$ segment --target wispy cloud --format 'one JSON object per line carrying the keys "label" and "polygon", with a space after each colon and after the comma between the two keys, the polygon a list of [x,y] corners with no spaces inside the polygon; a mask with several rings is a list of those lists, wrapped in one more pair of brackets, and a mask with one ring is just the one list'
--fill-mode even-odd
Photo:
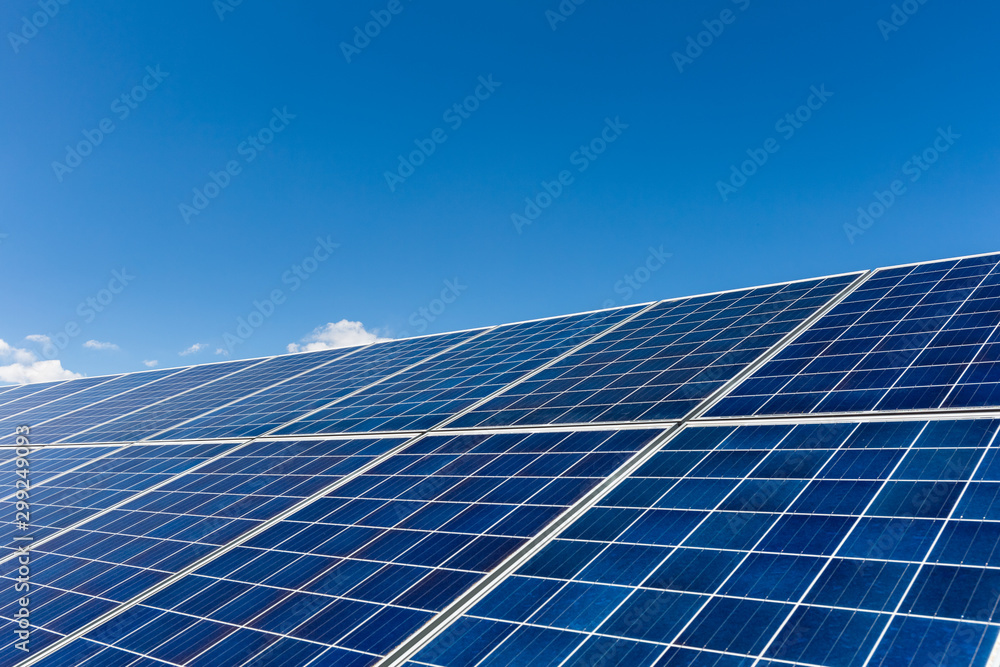
{"label": "wispy cloud", "polygon": [[110,342],[103,342],[92,339],[83,343],[84,348],[96,350],[118,350],[120,349],[118,345]]}
{"label": "wispy cloud", "polygon": [[[73,379],[82,377],[82,375],[63,368],[60,360],[38,360],[35,354],[29,350],[12,346],[0,338],[0,383],[14,383],[18,384]],[[37,338],[46,338],[43,336],[36,335],[28,338],[34,342],[43,342]]]}
{"label": "wispy cloud", "polygon": [[158,364],[158,360],[145,360],[142,362],[146,367],[151,368],[155,368]]}
{"label": "wispy cloud", "polygon": [[198,352],[208,346],[204,343],[196,343],[178,353],[181,356],[187,356]]}
{"label": "wispy cloud", "polygon": [[224,348],[219,348],[215,349],[215,354],[218,355],[229,356],[230,352]]}
{"label": "wispy cloud", "polygon": [[323,326],[318,327],[302,339],[303,344],[293,343],[288,344],[287,348],[288,352],[296,352],[313,351],[361,345],[392,340],[391,338],[380,337],[377,333],[366,330],[361,322],[343,319],[337,322],[330,322]]}
{"label": "wispy cloud", "polygon": [[19,364],[29,364],[35,362],[37,358],[35,354],[26,349],[13,347],[7,343],[2,339],[0,339],[0,359]]}

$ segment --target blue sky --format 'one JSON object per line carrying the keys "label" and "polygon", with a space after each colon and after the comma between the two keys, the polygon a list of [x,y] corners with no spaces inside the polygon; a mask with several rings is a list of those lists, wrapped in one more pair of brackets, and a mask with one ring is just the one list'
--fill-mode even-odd
{"label": "blue sky", "polygon": [[[999,150],[996,29],[1000,6],[983,1],[791,3],[721,0],[660,4],[590,0],[484,3],[409,0],[324,3],[211,0],[153,3],[11,0],[0,9],[0,146],[0,383],[56,377],[67,372],[88,375],[264,355],[334,343],[440,332],[894,264],[998,250]],[[857,224],[859,206],[876,215]]]}

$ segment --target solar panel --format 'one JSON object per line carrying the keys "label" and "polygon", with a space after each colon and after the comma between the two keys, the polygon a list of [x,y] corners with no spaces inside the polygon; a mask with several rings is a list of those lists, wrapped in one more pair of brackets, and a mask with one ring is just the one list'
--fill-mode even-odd
{"label": "solar panel", "polygon": [[5,386],[0,386],[0,405],[3,401],[3,394],[11,390],[19,388],[22,385],[7,385]]}
{"label": "solar panel", "polygon": [[271,432],[278,427],[352,393],[444,351],[457,344],[482,334],[484,329],[466,332],[424,337],[371,345],[359,352],[336,362],[319,368],[296,379],[294,383],[281,384],[178,426],[156,436],[161,439],[215,438],[222,437],[251,437]]}
{"label": "solar panel", "polygon": [[184,393],[77,434],[74,438],[99,442],[104,441],[117,441],[140,440],[222,405],[234,401],[354,352],[359,348],[345,348],[274,357],[247,368],[223,382],[219,380],[202,385]]}
{"label": "solar panel", "polygon": [[[412,660],[417,665],[699,664],[748,664],[759,659],[818,665],[879,664],[888,655],[894,664],[921,664],[960,629],[978,638],[956,654],[956,664],[980,664],[991,651],[998,628],[985,625],[996,613],[999,570],[987,569],[998,531],[990,527],[976,542],[984,507],[976,489],[998,482],[997,449],[990,447],[1000,422],[986,420],[687,428],[663,446],[657,454],[464,615],[460,621]],[[949,595],[949,587],[960,580],[962,595]]]}
{"label": "solar panel", "polygon": [[1000,340],[1000,254],[880,270],[837,307],[711,411],[712,416],[731,416],[980,407],[1000,405],[1000,366],[995,362]]}
{"label": "solar panel", "polygon": [[[45,447],[35,450],[29,455],[32,491],[30,498],[32,535],[38,540],[85,519],[158,483],[168,480],[174,475],[220,454],[233,445],[213,445],[133,446],[124,448],[108,447],[73,447],[59,448]],[[12,522],[2,525],[2,544],[5,549],[16,549],[15,536],[24,534]],[[9,496],[0,501],[0,513],[7,518],[15,515],[14,498]]]}
{"label": "solar panel", "polygon": [[[137,472],[144,468],[116,455],[110,470],[99,476],[80,471],[49,484],[32,495],[32,530],[37,537],[32,552],[31,582],[35,590],[31,624],[59,635],[74,630],[191,564],[395,447],[406,440],[387,437],[333,441],[254,442],[243,445],[145,445],[129,448],[130,453],[157,452],[165,454],[163,472]],[[9,581],[17,578],[18,560],[8,560],[0,566],[1,575]],[[101,482],[81,489],[72,485],[96,476]],[[8,607],[0,609],[0,616],[10,618]],[[183,457],[176,456],[177,448],[188,448]]]}
{"label": "solar panel", "polygon": [[190,367],[75,411],[52,419],[33,428],[34,442],[48,444],[70,440],[72,435],[126,414],[232,373],[259,362],[259,360],[241,360]]}
{"label": "solar panel", "polygon": [[[63,383],[55,383],[39,391],[29,392],[25,395],[14,398],[0,407],[0,418],[8,419],[22,412],[68,395],[107,381],[108,377],[85,378]],[[31,387],[31,384],[24,387]]]}
{"label": "solar panel", "polygon": [[431,428],[522,377],[638,312],[639,307],[628,307],[607,311],[517,324],[497,328],[456,349],[413,368],[390,381],[380,383],[334,405],[276,430],[276,434],[306,434],[421,430]]}
{"label": "solar panel", "polygon": [[0,439],[0,444],[15,444],[14,429],[16,425],[26,424],[32,426],[36,437],[45,441],[47,433],[45,422],[55,418],[89,406],[139,386],[149,383],[177,372],[175,369],[150,371],[117,376],[110,380],[36,407],[22,411],[16,415],[0,421],[0,433],[4,434]]}
{"label": "solar panel", "polygon": [[664,302],[528,380],[517,385],[453,422],[454,427],[641,421],[679,419],[856,279],[858,274],[842,276]]}
{"label": "solar panel", "polygon": [[[1000,666],[1000,379],[993,356],[1000,347],[1000,254],[931,262],[343,349],[0,390],[0,469],[13,470],[12,424],[31,423],[31,652],[0,644],[0,664],[51,667],[69,665],[482,667],[500,665],[698,667]],[[18,575],[13,488],[0,498],[0,575],[9,591]],[[19,600],[0,596],[0,631],[12,639]]]}
{"label": "solar panel", "polygon": [[[426,437],[167,588],[125,614],[121,627],[133,629],[148,619],[148,626],[175,628],[153,645],[146,633],[110,633],[99,628],[88,637],[174,663],[219,664],[220,654],[252,660],[284,635],[288,652],[319,646],[324,664],[353,659],[361,661],[388,651],[474,583],[661,431],[634,430]],[[224,640],[240,628],[238,647]]]}
{"label": "solar panel", "polygon": [[[3,408],[9,403],[31,394],[39,392],[64,383],[63,381],[50,382],[24,385],[3,388],[5,391],[0,396],[0,408]],[[2,413],[5,416],[11,414],[9,410],[4,409]]]}

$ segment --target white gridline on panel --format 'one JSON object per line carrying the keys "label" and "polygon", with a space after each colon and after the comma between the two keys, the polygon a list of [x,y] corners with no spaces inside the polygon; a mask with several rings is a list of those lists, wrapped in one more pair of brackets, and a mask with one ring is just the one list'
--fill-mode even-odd
{"label": "white gridline on panel", "polygon": [[[764,531],[752,547],[747,550],[745,556],[732,569],[729,574],[716,588],[715,592],[706,596],[706,600],[699,608],[675,634],[672,640],[664,643],[665,647],[664,651],[671,646],[681,646],[677,641],[717,594],[739,567],[764,540],[788,510],[807,488],[806,484],[796,495],[786,509],[778,513],[773,512],[769,513],[773,518],[768,529]],[[764,463],[772,452],[777,451],[778,445],[790,435],[791,431],[777,443],[742,477],[734,484],[733,488],[716,505],[712,510],[708,511],[702,519],[690,529],[682,540],[669,551],[641,582],[634,587],[636,591],[650,578],[662,564],[679,549],[684,547],[686,542],[719,508],[736,490],[740,485],[747,481],[752,473]],[[602,620],[595,625],[599,628],[608,620],[631,598],[630,594],[604,616]],[[728,435],[711,450],[707,451],[702,459],[689,470],[693,470],[713,453],[719,451],[719,447],[728,439]],[[584,645],[586,640],[595,633],[587,633],[578,646],[566,658],[561,664],[566,664]],[[823,466],[819,467],[812,478],[814,480],[833,457],[833,449]],[[682,480],[688,478],[686,475],[679,478],[670,488],[674,487]],[[636,523],[644,515],[640,515],[630,523],[630,527]],[[479,665],[489,658],[489,653],[481,659]],[[614,540],[608,540],[608,547],[612,544]],[[661,497],[669,492],[669,488]],[[509,639],[513,633],[506,638]]]}
{"label": "white gridline on panel", "polygon": [[[391,602],[385,603],[376,603],[369,600],[365,600],[353,598],[348,594],[338,595],[314,593],[316,595],[321,595],[325,597],[329,597],[331,602],[338,599],[362,602],[369,604],[377,605],[379,609],[355,623],[352,627],[342,632],[342,636],[348,636],[372,617],[384,608],[391,607],[395,608],[408,609],[427,613],[426,609],[399,604],[395,604]],[[248,624],[258,617],[268,613],[269,609],[263,609],[255,616],[243,624],[238,626],[266,634],[273,634],[288,637],[300,641],[305,641],[325,648],[331,646],[341,649],[361,653],[365,652],[359,650],[341,646],[335,643],[327,643],[295,637],[291,637],[291,635],[272,632],[249,627]],[[308,583],[323,576],[322,572],[309,581],[305,583],[297,589],[285,588],[278,586],[248,582],[242,583],[248,583],[256,587],[272,588],[291,592],[311,592],[302,590]],[[255,558],[260,558],[266,553],[276,552],[289,554],[290,557],[297,557],[303,555],[307,555],[312,552],[302,552],[286,551],[276,547],[267,549],[259,548],[262,554]],[[483,573],[476,571],[442,566],[427,567],[428,574],[436,570],[441,570],[468,573],[481,575]],[[225,625],[237,625],[221,621],[205,616],[200,616],[183,612],[170,610],[166,610],[167,612],[196,618]],[[343,556],[342,560],[347,560],[368,562],[380,565],[392,564],[390,561],[383,561],[356,557],[352,555]],[[229,576],[197,575],[197,576],[216,581],[223,580],[235,581],[239,582],[243,580]],[[468,502],[456,502],[456,504],[494,504],[513,505],[516,507],[521,507],[529,503],[526,501],[519,503],[485,503],[481,501]],[[366,582],[373,579],[378,575],[378,570],[364,579],[356,583],[352,589],[360,587]],[[489,527],[481,533],[472,533],[457,531],[446,531],[457,534],[463,534],[471,536],[481,536],[489,533]],[[400,597],[406,594],[409,589],[418,585],[421,580],[417,580],[410,585],[407,589],[399,593],[396,597]],[[606,438],[601,442],[605,442],[615,435],[618,431],[608,430]],[[411,476],[417,479],[422,479],[426,476],[421,476],[394,474],[390,477],[406,477]],[[436,437],[448,440],[454,436],[446,435],[430,435],[429,437]],[[312,616],[302,619],[300,623],[296,626],[309,622]],[[440,529],[433,531],[415,531],[418,532],[427,532],[429,536],[433,532],[440,532]],[[504,520],[500,518],[490,526],[490,528]],[[566,431],[565,435],[570,438],[574,431]],[[246,567],[252,564],[252,560],[240,566],[241,567]],[[432,453],[423,455],[447,456],[447,454],[436,454]],[[556,477],[541,478],[550,481],[553,479],[559,479]],[[370,653],[365,653],[378,658],[378,654]],[[196,597],[200,594],[196,592],[190,597]],[[315,610],[317,614],[326,607]],[[205,649],[206,652],[212,649],[212,645]],[[518,443],[512,443],[512,447],[516,447]],[[363,522],[363,516],[357,523]],[[414,548],[419,545],[416,544],[409,548]],[[385,502],[392,502],[391,498]],[[525,467],[531,464],[526,462]],[[357,548],[362,548],[366,545],[362,545]],[[370,514],[379,510],[375,509]],[[466,477],[471,478],[472,474]],[[309,525],[304,522],[303,525]],[[507,453],[511,453],[509,449]],[[517,473],[512,473],[512,476]],[[190,658],[193,660],[197,658]]]}
{"label": "white gridline on panel", "polygon": [[[975,286],[971,288],[968,294],[934,333],[922,348],[922,352],[928,350],[936,339],[946,329],[948,325],[959,313],[963,307],[990,276],[995,275],[1000,264],[995,264],[992,269],[985,273]],[[920,355],[918,354],[911,360],[902,373],[885,392],[871,410],[878,410],[880,405],[897,385],[908,370],[912,368]],[[951,387],[945,397],[938,401],[935,407],[939,407],[961,380],[961,376],[951,382]],[[971,367],[973,358],[966,364],[966,368],[962,375]],[[986,344],[985,340],[980,349]],[[941,279],[946,279],[948,274]]]}
{"label": "white gridline on panel", "polygon": [[867,281],[873,272],[868,271],[856,274],[855,279],[830,298],[756,359],[748,364],[732,378],[704,399],[670,430],[652,441],[642,450],[606,478],[604,482],[554,521],[520,550],[516,551],[489,575],[462,595],[421,629],[379,662],[378,667],[399,667],[431,642],[477,602],[484,597],[524,563],[535,555],[591,507],[615,488],[622,480],[641,466],[657,452],[663,443],[675,437],[685,423],[699,417],[810,327]]}
{"label": "white gridline on panel", "polygon": [[[867,315],[873,312],[878,312],[877,305],[886,299],[894,287],[888,289],[885,295],[881,296],[869,306],[867,310],[859,313],[857,318],[853,324],[845,328],[845,330],[834,339],[825,342],[826,348],[840,341],[845,340],[843,337],[848,331]],[[892,334],[905,320],[907,316],[920,306],[919,301],[908,308],[906,313],[900,317],[889,331],[879,337],[884,339]],[[810,374],[799,371],[793,375],[787,377],[786,381],[779,387],[770,392],[770,397],[781,395],[784,389],[791,383],[801,376]],[[861,365],[873,354],[878,352],[873,349],[864,353],[852,367],[848,370],[843,372],[845,377],[858,370]],[[815,405],[809,409],[811,413],[816,414],[813,411],[835,392],[835,388],[817,393],[822,393],[822,398],[815,402]],[[941,282],[947,279],[947,275],[956,267],[951,267],[945,271],[944,275],[933,281],[934,285],[926,290],[925,294],[932,292]],[[912,266],[911,271],[904,275],[899,277],[896,286],[908,276],[913,274],[913,270],[921,266],[938,263],[937,261],[925,264],[909,265],[906,266]],[[984,275],[970,293],[970,297],[982,282],[993,272],[991,271]],[[756,408],[753,414],[747,416],[765,416],[760,414],[761,408]],[[933,339],[933,337],[919,349],[925,350]],[[878,402],[880,403],[888,393],[890,388],[887,388]],[[870,278],[877,280],[879,275],[875,272]],[[820,355],[813,355],[811,359],[819,359]],[[938,329],[935,336],[942,330]],[[899,381],[898,377],[893,386]]]}
{"label": "white gridline on panel", "polygon": [[[804,513],[819,516],[835,516],[854,517],[855,521],[851,528],[847,531],[834,550],[829,555],[812,555],[811,557],[824,560],[825,562],[821,569],[814,575],[811,582],[801,595],[799,600],[794,603],[783,603],[791,607],[783,623],[773,634],[768,644],[759,654],[751,655],[728,653],[734,655],[778,662],[786,662],[790,664],[810,664],[777,658],[764,658],[766,652],[779,635],[785,625],[791,618],[796,610],[805,603],[805,598],[820,579],[828,566],[836,558],[862,562],[870,559],[855,557],[846,557],[838,556],[841,547],[846,544],[854,530],[862,519],[875,518],[900,518],[895,516],[868,515],[867,511],[878,498],[881,491],[890,481],[907,481],[903,479],[895,479],[893,476],[898,468],[906,459],[906,454],[910,453],[913,449],[912,445],[919,441],[928,424],[927,423],[905,448],[897,447],[889,447],[879,448],[865,447],[866,451],[879,449],[896,451],[903,449],[905,454],[897,461],[892,470],[882,479],[873,480],[881,483],[881,486],[864,508],[856,514],[834,514]],[[542,625],[528,621],[517,623],[505,620],[501,622],[519,626],[529,626],[554,629],[583,635],[583,638],[574,653],[569,655],[562,663],[564,665],[571,661],[573,656],[584,644],[587,638],[594,636],[613,639],[617,636],[595,631],[589,632],[569,630],[564,628]],[[694,622],[701,610],[700,609],[676,635],[674,640],[670,642],[656,642],[649,640],[632,640],[641,643],[663,644],[665,648],[675,647],[689,650],[702,651],[713,653],[720,653],[720,651],[699,647],[694,647],[681,644],[677,641],[684,632],[684,630]],[[746,554],[743,560],[754,554],[788,555],[783,552],[763,550],[756,548],[767,536],[777,523],[777,518],[758,541],[756,545],[748,550],[738,549],[720,549],[714,547],[710,550]],[[964,484],[966,488],[973,479],[977,470],[983,459],[993,446],[997,433],[997,425],[992,426],[993,433],[990,437],[990,442],[985,446],[970,446],[962,447],[958,449],[982,449],[983,451],[976,466],[970,473],[968,478],[954,480],[960,483]],[[716,592],[710,594],[710,598],[720,598],[750,600],[764,602],[774,602],[774,600],[718,593],[725,585],[729,577],[717,586]],[[848,611],[858,611],[857,608],[826,604],[808,603],[810,607]],[[627,545],[639,544],[621,541],[606,541],[590,540],[573,538],[572,541],[585,542],[603,545],[607,548],[611,543]],[[677,480],[664,493],[659,496],[656,502],[652,502],[649,507],[640,507],[634,508],[646,510],[656,505],[662,497],[678,484],[681,479],[688,479],[692,477],[686,476]],[[963,622],[972,623],[976,625],[992,626],[997,627],[1000,623],[994,621],[981,621],[970,619],[963,619]],[[879,562],[896,563],[910,565],[919,565],[914,561],[881,558],[875,560]],[[661,565],[678,549],[684,547],[683,542],[675,546],[669,547],[670,551],[662,560],[657,567]],[[740,514],[738,510],[718,510],[718,507],[725,501],[725,497],[710,513],[727,513]],[[536,575],[523,575],[533,578],[551,580],[565,584],[572,580],[557,579]],[[642,588],[642,583],[634,585],[608,584],[604,585],[638,590]],[[946,519],[935,519],[942,524],[938,534],[938,539],[951,518],[951,514]],[[924,614],[908,613],[904,616],[917,618],[934,619],[938,618]],[[933,550],[937,540],[928,547],[923,563],[926,564]],[[976,569],[1000,570],[1000,566],[977,566]],[[583,571],[592,562],[601,555],[600,552],[579,569]],[[606,615],[602,621],[595,627],[599,627],[609,618],[615,614],[614,610]],[[728,434],[716,447],[709,451],[706,455],[719,450],[718,447],[728,439]],[[726,497],[736,490],[739,484],[747,479],[750,473],[746,477],[742,478]],[[787,514],[787,508],[791,508],[795,504],[795,499],[793,499],[781,515]],[[469,614],[468,616],[475,618],[482,618],[488,620],[501,620]],[[961,495],[956,500],[951,512],[958,507],[961,500]],[[690,591],[669,589],[664,590],[680,593],[690,593]],[[700,523],[688,531],[688,537],[696,531]],[[912,577],[910,587],[920,573],[918,569]],[[772,446],[769,452],[777,451],[781,442]],[[997,521],[983,520],[975,520],[979,523],[997,523]],[[872,650],[873,655],[880,643],[876,640]],[[730,571],[730,577],[739,567],[739,563]],[[704,458],[692,465],[691,470],[695,469]],[[796,495],[796,499],[808,488],[804,486],[802,490]],[[835,456],[831,455],[827,460],[824,466],[832,461]],[[877,419],[870,422],[864,420],[858,424],[867,423],[878,423]],[[903,592],[899,605],[905,600],[906,592]],[[850,438],[852,434],[847,434],[841,441],[845,441]],[[535,606],[536,611],[542,608],[542,603]],[[791,431],[782,437],[782,441],[790,435]],[[868,610],[872,613],[888,614],[888,612],[876,612]],[[484,656],[479,662],[485,662],[488,656]],[[646,576],[647,580],[657,568],[653,568],[650,575]],[[885,630],[889,625],[891,619],[886,621]],[[727,479],[725,478],[696,478],[700,479]],[[616,609],[617,609],[628,600],[623,600]],[[549,597],[551,598],[558,594],[558,590]],[[780,513],[772,512],[765,513],[775,515]],[[936,479],[933,481],[948,481],[943,479]],[[925,478],[913,481],[927,481]],[[640,517],[637,517],[632,523],[638,521]],[[849,481],[858,481],[854,477]],[[839,449],[831,451],[835,454]],[[938,449],[936,448],[920,448],[924,449]],[[763,459],[757,465],[763,464]],[[512,634],[506,638],[511,639]],[[795,514],[802,514],[800,511]],[[662,589],[657,587],[657,591]]]}
{"label": "white gridline on panel", "polygon": [[[738,341],[729,347],[727,351],[720,354],[720,358],[726,354],[731,353],[734,349],[738,347],[740,343],[754,337],[760,329],[773,323],[775,319],[779,317],[784,313],[788,312],[801,299],[806,298],[809,292],[814,290],[819,287],[819,283],[808,290],[794,297],[780,310],[771,313],[767,321],[759,323],[754,331],[738,339],[726,339]],[[720,309],[712,311],[712,315],[706,319],[698,321],[698,325],[691,331],[697,331],[706,324],[725,314],[727,308],[737,307],[741,298],[752,298],[754,291],[761,288],[751,288],[747,290],[736,290],[732,292],[727,292],[719,293],[717,296],[745,291],[747,293],[732,302],[726,304]],[[708,307],[714,304],[713,300],[703,304],[696,310],[683,315],[677,322],[667,326],[676,326],[684,322],[688,317],[704,311]],[[628,402],[628,397],[643,388],[641,387],[633,387],[631,392],[621,400],[615,403],[606,405],[605,408],[611,408],[615,406],[624,404]],[[684,359],[699,355],[697,348],[679,358],[678,363]],[[769,296],[767,300],[757,305],[758,306],[765,304],[773,297],[783,294],[780,290]],[[760,354],[765,354],[781,342],[773,344],[767,348],[760,349]],[[831,300],[835,299],[836,297],[840,296],[840,292],[827,297],[825,304],[829,304]],[[511,389],[522,383],[518,382],[507,386],[503,393],[505,394]],[[673,303],[673,301],[665,301],[655,304],[656,307],[664,306]],[[705,366],[700,366],[702,371],[712,367],[715,361]],[[802,319],[807,320],[818,310],[822,309],[822,305],[816,309],[808,316]],[[618,374],[621,377],[626,377],[635,371],[630,371]],[[592,377],[593,375],[587,376],[581,376],[575,379],[581,382],[587,377]],[[667,318],[671,316],[670,311],[666,311],[661,315]],[[550,401],[562,394],[554,394],[548,398]],[[530,392],[524,395],[519,395],[521,399],[534,394]],[[544,409],[548,404],[545,404],[531,410]],[[689,297],[678,301],[685,301],[694,299],[698,297]],[[501,410],[496,410],[493,412],[504,412],[511,408],[505,408]],[[667,349],[675,343],[672,343],[662,347],[662,349]],[[684,383],[677,385],[669,385],[676,388],[684,386]],[[653,324],[655,320],[648,322],[643,326],[649,326]],[[718,386],[725,386],[726,381],[722,380]],[[644,340],[650,340],[655,334],[651,334]],[[865,274],[859,274],[857,280],[865,276]],[[846,285],[840,289],[842,291],[851,285]],[[581,403],[577,403],[574,407],[580,407]],[[817,279],[817,282],[821,282],[826,279]],[[727,328],[723,328],[718,331],[723,332]],[[798,325],[791,327],[794,331]],[[632,333],[641,330],[636,328]],[[850,276],[855,274],[846,274]],[[785,286],[791,286],[791,283]],[[527,427],[531,424],[525,424]],[[662,328],[663,324],[658,327]],[[648,311],[651,312],[653,308]],[[679,303],[677,305],[683,305]]]}

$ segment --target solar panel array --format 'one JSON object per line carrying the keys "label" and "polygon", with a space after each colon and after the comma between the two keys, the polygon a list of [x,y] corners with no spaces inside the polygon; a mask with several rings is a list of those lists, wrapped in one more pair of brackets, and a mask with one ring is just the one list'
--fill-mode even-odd
{"label": "solar panel array", "polygon": [[[0,665],[349,666],[750,666],[1000,665],[1000,369],[1000,254],[903,266],[351,348],[0,389],[0,458],[10,487],[0,493],[0,634]],[[29,472],[15,476],[15,427],[30,425]]]}

